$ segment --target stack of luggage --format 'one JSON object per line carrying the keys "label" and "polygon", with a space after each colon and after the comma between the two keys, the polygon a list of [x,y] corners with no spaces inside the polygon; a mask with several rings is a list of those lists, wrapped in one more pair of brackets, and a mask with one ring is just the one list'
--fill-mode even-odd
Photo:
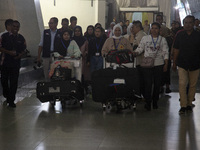
{"label": "stack of luggage", "polygon": [[[108,54],[105,60],[105,68],[100,70],[98,70],[92,73],[92,96],[94,101],[102,103],[103,109],[109,108],[111,106],[116,106],[118,111],[129,108],[135,108],[136,102],[137,99],[140,94],[140,86],[138,72],[136,68],[134,67],[133,62],[134,64],[134,59],[131,53],[127,52],[127,50],[124,50],[125,55],[122,55],[123,51],[119,51],[121,56],[119,58],[115,59],[117,56],[110,56],[113,58],[107,58],[110,57]],[[122,59],[122,56],[125,57]],[[109,67],[107,67],[108,65],[109,63]],[[116,55],[118,54],[113,54]]]}
{"label": "stack of luggage", "polygon": [[[48,82],[38,82],[37,85],[36,91],[37,97],[42,103],[46,102],[50,102],[53,107],[57,101],[61,101],[62,107],[65,107],[66,103],[69,104],[74,104],[78,102],[80,103],[80,106],[82,106],[84,101],[84,90],[80,80],[76,79],[75,63],[73,62],[77,61],[81,62],[81,59],[77,60],[63,59],[65,60],[58,60],[54,61],[51,65],[51,69],[49,75],[49,76],[51,80]],[[81,69],[81,66],[77,66]]]}

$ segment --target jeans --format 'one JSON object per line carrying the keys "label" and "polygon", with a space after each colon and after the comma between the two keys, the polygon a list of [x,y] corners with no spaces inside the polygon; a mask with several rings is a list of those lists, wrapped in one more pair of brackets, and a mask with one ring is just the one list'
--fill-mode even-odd
{"label": "jeans", "polygon": [[96,70],[98,70],[103,68],[103,57],[101,56],[92,56],[90,59],[90,69],[91,73]]}
{"label": "jeans", "polygon": [[[192,101],[194,100],[196,89],[196,85],[198,80],[200,69],[199,69],[192,71],[186,70],[182,68],[179,67],[178,69],[179,79],[179,87],[180,101],[180,105],[181,107],[192,106]],[[187,92],[187,87],[189,83],[188,95]]]}

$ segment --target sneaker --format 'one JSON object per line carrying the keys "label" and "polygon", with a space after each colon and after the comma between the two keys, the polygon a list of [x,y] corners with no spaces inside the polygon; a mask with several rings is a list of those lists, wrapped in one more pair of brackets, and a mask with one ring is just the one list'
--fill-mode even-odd
{"label": "sneaker", "polygon": [[166,88],[165,93],[171,93],[172,91],[168,88]]}
{"label": "sneaker", "polygon": [[192,107],[193,106],[187,106],[186,108],[187,112],[192,113],[193,112]]}
{"label": "sneaker", "polygon": [[179,111],[179,114],[184,114],[186,111],[186,107],[181,107]]}

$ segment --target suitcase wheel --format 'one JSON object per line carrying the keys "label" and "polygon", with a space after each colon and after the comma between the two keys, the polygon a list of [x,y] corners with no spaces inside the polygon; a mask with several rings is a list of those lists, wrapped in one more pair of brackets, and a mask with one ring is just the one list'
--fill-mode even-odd
{"label": "suitcase wheel", "polygon": [[80,100],[79,102],[80,104],[81,109],[83,106],[84,100]]}
{"label": "suitcase wheel", "polygon": [[106,105],[107,104],[103,103],[102,104],[103,111],[106,111]]}
{"label": "suitcase wheel", "polygon": [[136,110],[137,104],[135,102],[132,107],[135,111]]}

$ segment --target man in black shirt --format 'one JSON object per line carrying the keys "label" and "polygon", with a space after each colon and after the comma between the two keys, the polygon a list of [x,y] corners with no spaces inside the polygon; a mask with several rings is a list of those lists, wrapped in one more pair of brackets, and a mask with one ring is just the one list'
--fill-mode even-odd
{"label": "man in black shirt", "polygon": [[[180,103],[181,108],[179,111],[180,114],[187,112],[192,112],[192,102],[194,99],[196,90],[196,86],[198,79],[200,68],[200,34],[196,31],[194,29],[194,24],[195,20],[194,16],[186,16],[184,20],[184,30],[179,32],[176,37],[173,48],[174,48],[173,63],[173,68],[174,72],[176,70],[176,66],[178,66],[179,81],[179,85]],[[189,90],[187,95],[186,88],[189,83]]]}
{"label": "man in black shirt", "polygon": [[20,34],[18,34],[19,28],[20,28],[20,24],[17,20],[13,21],[13,26],[11,32],[6,32],[8,33],[3,34],[1,43],[2,47],[1,46],[0,50],[3,54],[3,56],[1,62],[2,66],[1,75],[1,82],[3,89],[3,95],[6,99],[9,104],[10,107],[16,107],[15,102],[14,104],[18,83],[19,71],[20,67],[20,63],[22,55],[25,54],[26,44],[24,37]]}

